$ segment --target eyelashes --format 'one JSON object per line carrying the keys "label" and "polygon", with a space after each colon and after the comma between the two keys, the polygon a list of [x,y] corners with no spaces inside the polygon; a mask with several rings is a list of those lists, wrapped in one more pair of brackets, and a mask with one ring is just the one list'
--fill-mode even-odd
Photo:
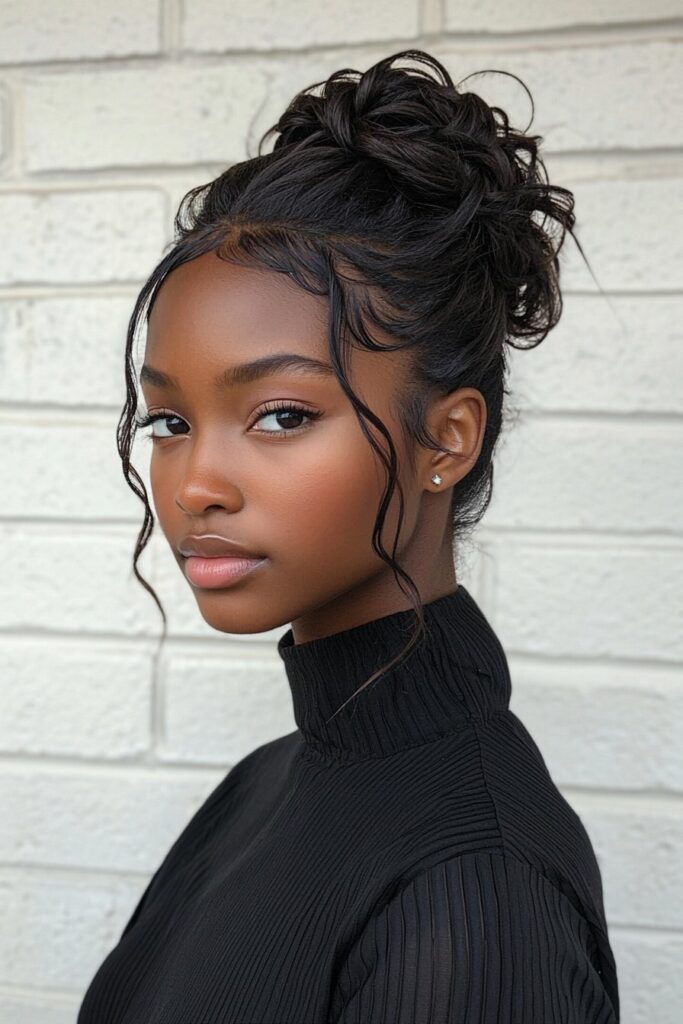
{"label": "eyelashes", "polygon": [[[153,425],[155,422],[170,419],[180,420],[181,418],[170,412],[163,411],[147,414],[142,417],[136,417],[134,421],[137,429],[142,429]],[[146,436],[151,440],[160,439],[157,435],[151,433]],[[169,436],[175,436],[172,434]]]}
{"label": "eyelashes", "polygon": [[[307,419],[311,421],[309,426],[316,420],[320,418],[321,413],[306,408],[291,402],[280,402],[267,406],[262,409],[254,422],[267,417],[288,414]],[[280,431],[264,430],[260,432],[271,434],[288,434],[307,429],[310,427],[302,427],[286,428]]]}
{"label": "eyelashes", "polygon": [[[280,430],[273,430],[263,429],[255,432],[276,436],[286,436],[309,429],[315,420],[319,419],[322,414],[291,402],[277,402],[267,404],[259,413],[253,423],[258,423],[261,419],[271,416],[286,414],[302,417],[311,421],[308,426],[291,427]],[[174,420],[184,423],[182,418],[167,410],[162,410],[135,418],[135,425],[139,430],[150,426],[159,421]],[[150,433],[147,437],[152,440],[160,440],[166,437],[181,436],[182,434],[157,435]]]}

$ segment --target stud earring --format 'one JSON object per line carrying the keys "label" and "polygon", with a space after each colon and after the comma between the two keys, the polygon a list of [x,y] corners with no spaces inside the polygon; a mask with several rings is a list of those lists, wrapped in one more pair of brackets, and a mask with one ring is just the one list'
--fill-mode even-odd
{"label": "stud earring", "polygon": [[440,475],[438,474],[434,474],[431,479],[434,484],[439,485],[442,483],[442,479]]}

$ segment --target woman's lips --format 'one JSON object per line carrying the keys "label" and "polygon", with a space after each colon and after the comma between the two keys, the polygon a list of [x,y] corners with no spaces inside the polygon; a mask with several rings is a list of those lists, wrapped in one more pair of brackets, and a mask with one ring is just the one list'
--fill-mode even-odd
{"label": "woman's lips", "polygon": [[187,556],[183,567],[185,574],[190,583],[199,588],[210,589],[220,589],[230,586],[266,562],[267,558],[248,558],[232,556],[209,557]]}

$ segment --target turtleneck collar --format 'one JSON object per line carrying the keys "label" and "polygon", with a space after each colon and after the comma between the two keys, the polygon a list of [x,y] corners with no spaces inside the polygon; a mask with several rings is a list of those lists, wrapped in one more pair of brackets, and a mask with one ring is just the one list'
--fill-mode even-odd
{"label": "turtleneck collar", "polygon": [[408,657],[352,698],[333,719],[326,721],[374,672],[400,652],[412,634],[415,618],[412,609],[396,612],[328,636],[296,645],[291,627],[279,640],[277,650],[283,661],[292,696],[295,721],[306,743],[322,754],[344,760],[383,757],[456,731],[469,719],[485,717],[510,705],[511,685],[507,660],[501,643],[477,602],[461,583],[455,591],[423,605],[427,638],[414,647]]}

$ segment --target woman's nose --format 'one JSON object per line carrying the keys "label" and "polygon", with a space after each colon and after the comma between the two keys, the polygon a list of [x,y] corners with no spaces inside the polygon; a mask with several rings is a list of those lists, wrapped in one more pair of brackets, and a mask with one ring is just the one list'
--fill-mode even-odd
{"label": "woman's nose", "polygon": [[196,516],[214,509],[220,509],[230,512],[234,512],[240,510],[243,504],[243,497],[239,488],[225,479],[219,480],[196,474],[186,475],[182,483],[177,489],[174,500],[177,506],[186,514]]}

